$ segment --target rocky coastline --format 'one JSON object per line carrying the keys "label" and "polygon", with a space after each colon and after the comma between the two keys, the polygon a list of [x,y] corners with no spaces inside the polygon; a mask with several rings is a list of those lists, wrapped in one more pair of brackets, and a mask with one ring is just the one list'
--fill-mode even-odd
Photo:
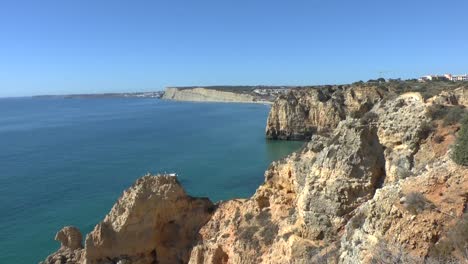
{"label": "rocky coastline", "polygon": [[[438,119],[433,109],[461,109],[466,112],[468,87],[445,90],[427,99],[418,91],[397,93],[380,85],[357,85],[295,89],[277,98],[271,108],[266,127],[266,136],[271,139],[298,139],[306,141],[302,149],[281,160],[272,163],[265,173],[265,180],[250,199],[235,199],[214,204],[208,199],[188,196],[174,175],[148,175],[140,179],[121,196],[109,213],[86,237],[83,245],[81,232],[73,227],[66,227],[58,232],[56,238],[61,244],[61,248],[41,263],[84,263],[89,264],[120,263],[189,263],[193,264],[260,263],[467,263],[468,251],[463,251],[466,244],[444,247],[456,228],[464,227],[468,204],[468,167],[456,164],[451,158],[451,147],[460,129],[460,121],[447,123]],[[166,92],[173,99],[183,97]],[[467,243],[462,232],[461,243]]]}

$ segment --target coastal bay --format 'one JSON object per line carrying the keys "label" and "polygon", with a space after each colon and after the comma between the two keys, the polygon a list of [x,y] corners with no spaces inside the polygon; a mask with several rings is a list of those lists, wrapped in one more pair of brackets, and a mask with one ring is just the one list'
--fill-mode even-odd
{"label": "coastal bay", "polygon": [[[148,172],[156,173],[160,172],[177,173],[179,179],[190,195],[208,197],[214,201],[249,197],[264,179],[263,174],[270,162],[288,154],[301,146],[302,142],[267,141],[264,137],[265,122],[270,107],[258,104],[184,103],[146,99],[128,99],[122,98],[102,99],[19,98],[17,99],[0,99],[0,183],[0,209],[5,213],[0,220],[0,229],[2,233],[0,263],[36,263],[58,247],[52,237],[62,226],[72,224],[87,233],[99,222],[127,186]],[[21,250],[27,241],[28,251]]]}

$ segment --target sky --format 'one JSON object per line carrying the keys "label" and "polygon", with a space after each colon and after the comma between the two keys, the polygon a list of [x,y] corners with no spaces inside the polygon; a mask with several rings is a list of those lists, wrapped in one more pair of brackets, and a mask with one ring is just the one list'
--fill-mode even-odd
{"label": "sky", "polygon": [[468,1],[464,0],[355,0],[351,1],[339,0],[304,1],[294,0],[198,0],[194,1],[168,0],[62,0],[58,1],[40,0],[0,0],[0,97],[50,94],[90,93],[163,90],[166,86],[204,85],[302,85],[347,83],[381,77],[392,78],[413,78],[424,74],[449,72],[457,74],[468,73]]}

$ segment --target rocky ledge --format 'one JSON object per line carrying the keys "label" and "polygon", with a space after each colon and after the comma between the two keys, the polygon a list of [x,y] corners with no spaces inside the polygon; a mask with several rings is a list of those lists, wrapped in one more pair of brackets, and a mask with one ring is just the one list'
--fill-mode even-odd
{"label": "rocky ledge", "polygon": [[[450,158],[450,147],[460,126],[456,121],[445,125],[430,112],[443,101],[445,109],[464,109],[463,100],[451,100],[452,91],[426,101],[419,93],[407,93],[390,98],[380,92],[378,88],[356,88],[352,90],[293,90],[287,97],[278,99],[271,111],[268,125],[276,138],[311,137],[302,149],[279,161],[273,162],[265,173],[265,181],[250,199],[235,199],[213,205],[209,200],[189,197],[174,177],[165,175],[144,177],[123,194],[106,217],[85,239],[84,247],[81,247],[79,231],[68,226],[56,235],[63,247],[46,259],[44,263],[208,263],[212,264],[233,263],[466,263],[468,248],[467,234],[468,168],[454,163]],[[326,133],[310,133],[325,128],[331,130]]]}

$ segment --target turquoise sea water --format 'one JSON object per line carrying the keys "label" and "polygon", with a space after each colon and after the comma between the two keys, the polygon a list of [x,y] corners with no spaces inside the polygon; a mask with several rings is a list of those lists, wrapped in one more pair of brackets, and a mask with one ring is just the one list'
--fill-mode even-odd
{"label": "turquoise sea water", "polygon": [[263,175],[270,162],[286,155],[301,146],[300,142],[267,141],[263,135],[269,107],[264,105],[245,104],[197,103],[183,103],[146,99],[96,99],[22,98],[18,99],[0,99],[0,263],[37,263],[58,248],[59,244],[53,240],[56,232],[65,225],[76,225],[85,235],[105,216],[121,193],[138,178],[149,172],[175,172],[190,195],[208,197],[215,201],[250,196],[263,180]]}

